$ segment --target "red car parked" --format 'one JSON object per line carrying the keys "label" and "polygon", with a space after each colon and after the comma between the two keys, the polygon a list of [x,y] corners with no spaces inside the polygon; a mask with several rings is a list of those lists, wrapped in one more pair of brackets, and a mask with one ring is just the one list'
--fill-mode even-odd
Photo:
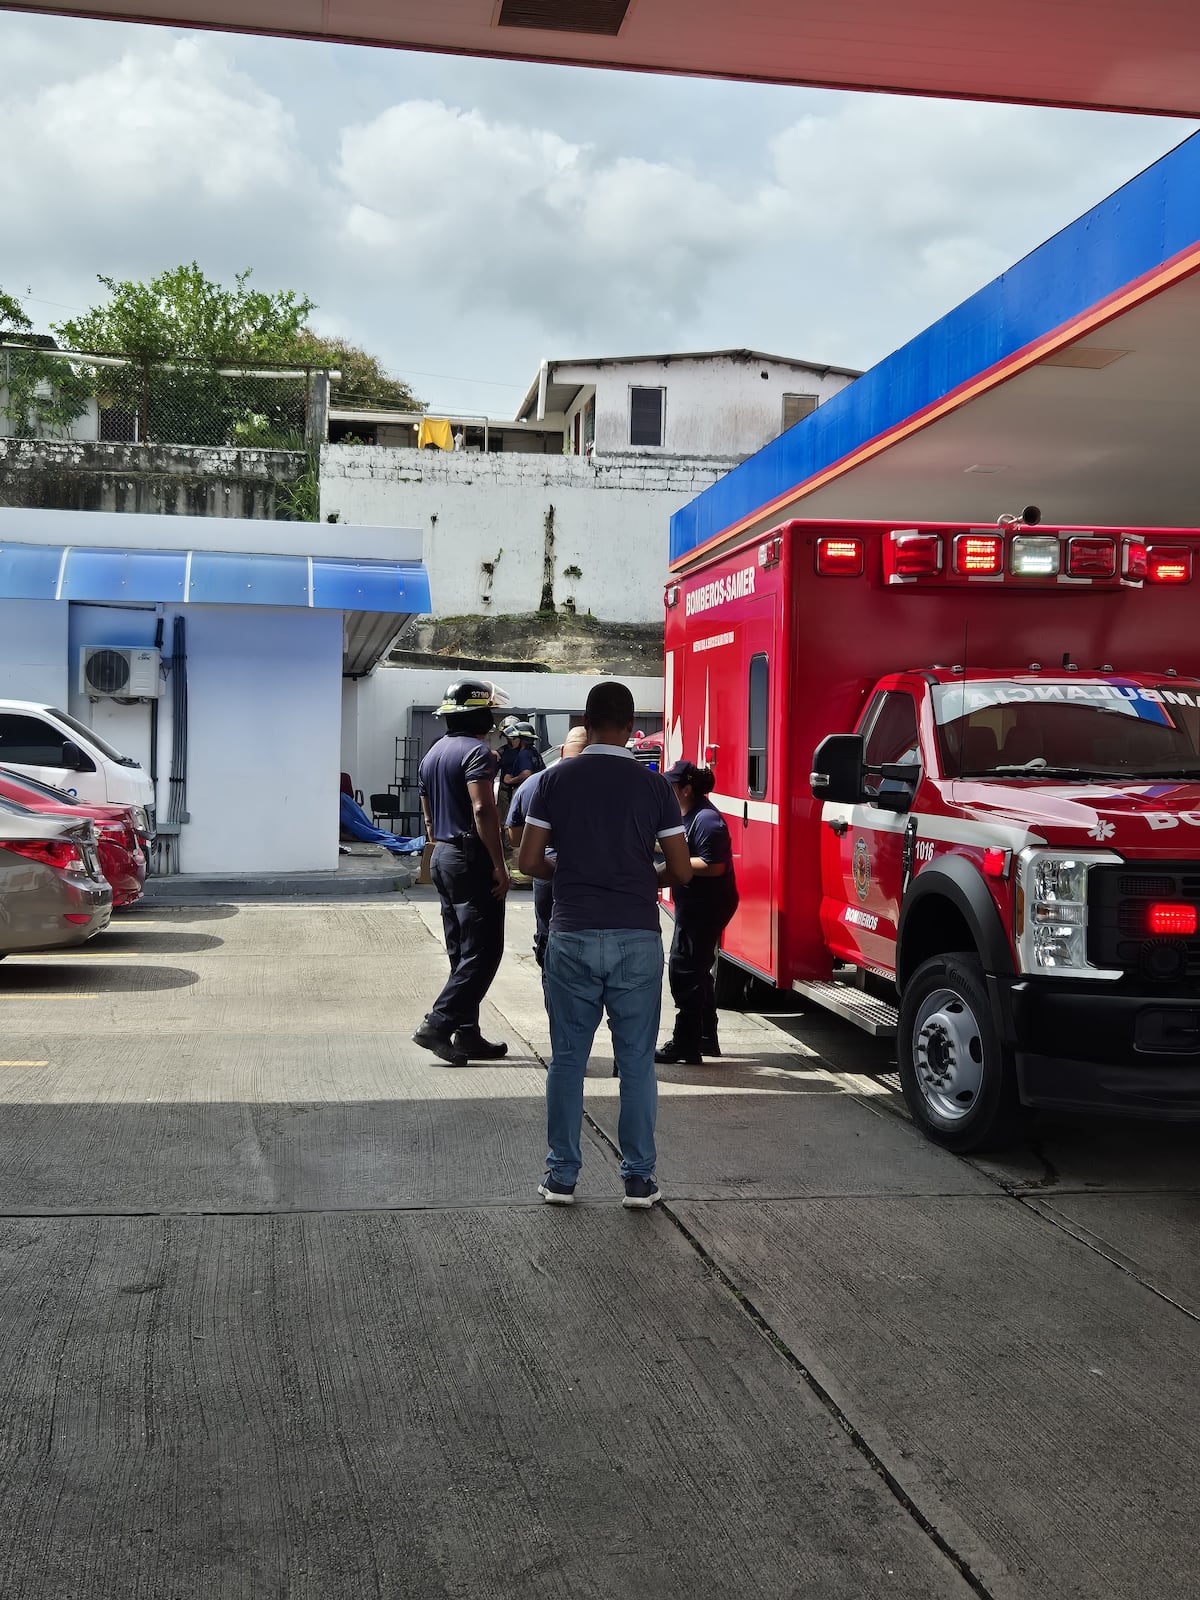
{"label": "red car parked", "polygon": [[90,819],[95,822],[100,869],[112,888],[114,908],[132,905],[142,897],[147,864],[134,824],[133,808],[126,805],[81,803],[64,792],[25,775],[0,767],[0,798],[8,799],[31,810]]}

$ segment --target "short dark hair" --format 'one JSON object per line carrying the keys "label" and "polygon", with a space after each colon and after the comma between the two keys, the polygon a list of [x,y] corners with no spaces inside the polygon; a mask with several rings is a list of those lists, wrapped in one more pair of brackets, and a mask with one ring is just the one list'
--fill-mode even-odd
{"label": "short dark hair", "polygon": [[584,716],[585,724],[589,729],[610,730],[622,729],[632,725],[635,712],[633,696],[627,686],[617,681],[605,681],[592,687],[587,696]]}
{"label": "short dark hair", "polygon": [[490,732],[494,725],[494,714],[491,709],[479,708],[460,712],[444,713],[443,718],[447,732],[453,734],[473,735],[481,737]]}

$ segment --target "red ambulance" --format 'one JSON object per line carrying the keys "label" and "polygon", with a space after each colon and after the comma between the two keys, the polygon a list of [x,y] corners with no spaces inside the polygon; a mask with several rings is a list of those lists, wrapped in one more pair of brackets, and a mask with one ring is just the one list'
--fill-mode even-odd
{"label": "red ambulance", "polygon": [[878,1034],[895,1031],[902,1088],[913,1117],[932,1139],[961,1152],[1001,1143],[1016,1131],[1022,1104],[1200,1117],[1200,595],[1195,586],[1200,530],[1037,527],[1033,510],[995,526],[792,521],[684,564],[666,589],[665,757],[712,765],[715,803],[729,822],[742,905],[724,935],[718,985],[726,997],[747,972],[831,1007]]}

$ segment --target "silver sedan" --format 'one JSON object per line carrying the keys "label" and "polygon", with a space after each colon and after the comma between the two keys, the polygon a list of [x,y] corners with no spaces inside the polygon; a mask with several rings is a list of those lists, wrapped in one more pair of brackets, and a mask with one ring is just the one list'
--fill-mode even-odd
{"label": "silver sedan", "polygon": [[44,950],[81,943],[106,926],[111,916],[112,892],[99,869],[94,825],[91,821],[32,811],[14,802],[0,799],[0,958],[11,952]]}

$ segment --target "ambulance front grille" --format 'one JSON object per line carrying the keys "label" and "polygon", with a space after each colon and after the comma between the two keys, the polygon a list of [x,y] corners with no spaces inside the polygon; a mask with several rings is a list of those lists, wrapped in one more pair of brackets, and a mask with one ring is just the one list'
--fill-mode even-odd
{"label": "ambulance front grille", "polygon": [[1163,985],[1200,983],[1200,933],[1189,937],[1154,935],[1150,929],[1150,907],[1159,902],[1196,906],[1200,924],[1200,874],[1194,861],[1159,863],[1141,873],[1128,867],[1094,867],[1088,875],[1088,959],[1094,966],[1107,970],[1120,969],[1146,982]]}

